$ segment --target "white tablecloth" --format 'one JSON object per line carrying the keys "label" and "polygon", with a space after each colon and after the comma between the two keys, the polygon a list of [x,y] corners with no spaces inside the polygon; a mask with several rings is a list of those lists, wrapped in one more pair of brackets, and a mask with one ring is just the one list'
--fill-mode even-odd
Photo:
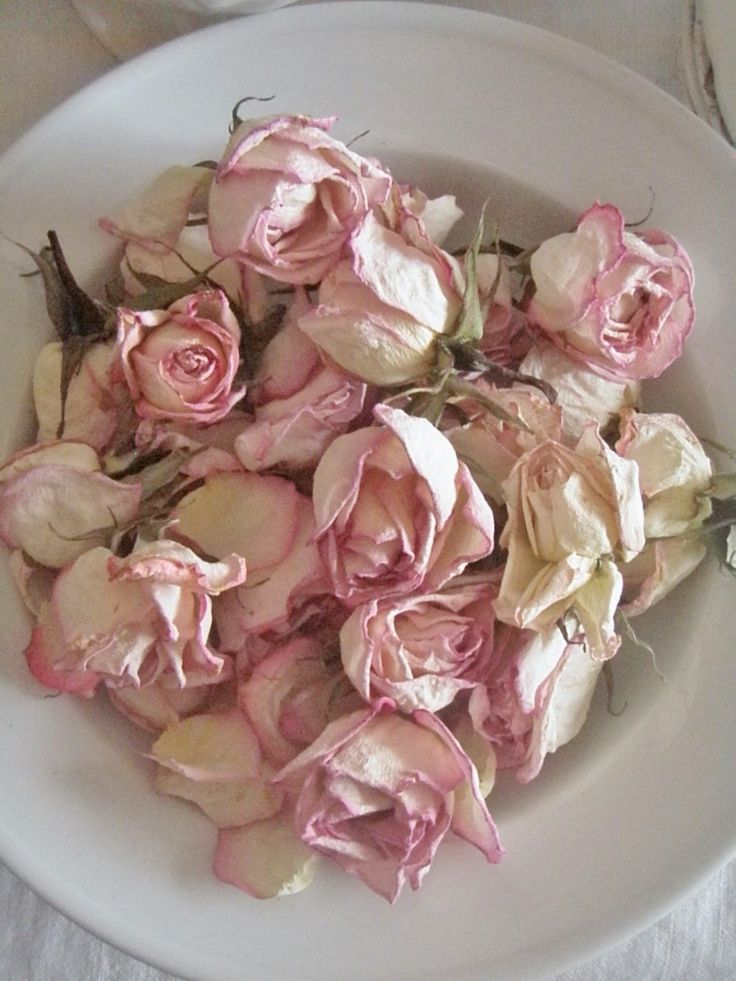
{"label": "white tablecloth", "polygon": [[[69,0],[0,0],[0,151],[6,148],[29,126],[60,101],[112,67],[116,62],[80,21]],[[736,862],[729,864],[680,907],[642,933],[593,960],[555,976],[556,981],[731,981],[736,977]],[[685,93],[676,68],[682,0],[455,0],[455,5],[486,10],[560,33],[617,59],[684,101]],[[170,977],[125,955],[81,930],[46,904],[0,864],[0,981],[172,981]]]}

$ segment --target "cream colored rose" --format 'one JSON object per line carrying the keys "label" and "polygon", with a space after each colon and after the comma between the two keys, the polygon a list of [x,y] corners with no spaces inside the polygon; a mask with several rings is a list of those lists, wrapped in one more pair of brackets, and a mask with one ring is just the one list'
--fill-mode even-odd
{"label": "cream colored rose", "polygon": [[622,588],[622,578],[616,563],[633,558],[644,546],[643,508],[638,483],[638,466],[632,461],[621,459],[606,446],[594,426],[585,430],[574,450],[552,440],[537,446],[521,457],[504,486],[509,516],[499,543],[509,551],[495,613],[501,621],[540,632],[570,611],[580,620],[591,655],[598,657],[610,657],[620,645],[612,621]]}
{"label": "cream colored rose", "polygon": [[640,488],[645,500],[644,525],[647,539],[679,536],[698,528],[711,514],[711,501],[707,495],[712,479],[712,466],[700,443],[686,423],[675,414],[644,414],[628,409],[621,414],[621,436],[615,448],[622,457],[636,462],[639,469]]}

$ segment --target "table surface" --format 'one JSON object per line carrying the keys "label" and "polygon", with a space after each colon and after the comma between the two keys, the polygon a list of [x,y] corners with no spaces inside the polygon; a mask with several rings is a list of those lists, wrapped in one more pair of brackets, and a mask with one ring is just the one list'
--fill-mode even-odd
{"label": "table surface", "polygon": [[[58,103],[118,63],[84,25],[69,0],[0,0],[0,153],[13,143],[22,133]],[[726,981],[736,978],[736,860],[726,866],[687,901],[639,935],[588,962],[556,975],[554,981]],[[683,0],[454,0],[454,6],[483,10],[550,30],[592,47],[628,66],[684,102],[687,98],[678,68],[678,48]],[[172,981],[171,976],[136,961],[80,929],[50,907],[0,864],[0,979],[11,981]],[[318,0],[303,0],[303,6]]]}

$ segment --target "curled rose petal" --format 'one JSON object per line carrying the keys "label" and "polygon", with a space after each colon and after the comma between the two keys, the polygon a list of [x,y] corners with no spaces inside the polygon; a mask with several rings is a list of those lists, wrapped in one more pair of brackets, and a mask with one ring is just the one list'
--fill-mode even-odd
{"label": "curled rose petal", "polygon": [[207,686],[181,689],[169,687],[157,682],[144,688],[107,688],[107,694],[111,703],[125,718],[146,731],[159,732],[202,709],[204,704],[210,698]]}
{"label": "curled rose petal", "polygon": [[234,710],[197,715],[175,723],[166,729],[154,744],[149,755],[159,766],[154,782],[159,792],[181,797],[195,803],[220,827],[239,825],[269,817],[280,810],[283,798],[281,791],[266,784],[271,771],[263,766],[258,741],[242,712]]}
{"label": "curled rose petal", "polygon": [[203,781],[236,781],[259,776],[261,757],[257,738],[241,711],[235,709],[228,712],[196,715],[177,722],[165,730],[152,746],[149,755],[155,762],[192,780]]}
{"label": "curled rose petal", "polygon": [[115,529],[133,520],[138,512],[141,493],[141,484],[114,481],[100,472],[96,454],[92,448],[82,444],[58,442],[31,449],[13,458],[0,472],[0,539],[11,548],[21,548],[36,562],[52,568],[61,568],[91,548],[108,542]]}

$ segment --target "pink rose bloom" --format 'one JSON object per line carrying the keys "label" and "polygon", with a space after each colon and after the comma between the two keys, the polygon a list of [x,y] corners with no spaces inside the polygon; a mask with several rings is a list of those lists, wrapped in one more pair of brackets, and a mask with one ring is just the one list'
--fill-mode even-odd
{"label": "pink rose bloom", "polygon": [[142,687],[160,679],[172,687],[181,688],[219,682],[228,678],[230,663],[210,646],[208,640],[212,619],[211,597],[245,580],[245,562],[233,554],[220,563],[207,563],[186,547],[170,541],[159,541],[139,546],[127,558],[119,558],[101,546],[86,552],[56,578],[50,601],[32,635],[28,659],[59,673],[85,674],[114,686]]}
{"label": "pink rose bloom", "polygon": [[679,356],[694,319],[693,270],[688,256],[675,240],[661,231],[649,230],[636,234],[626,230],[622,213],[612,205],[595,204],[581,216],[576,231],[562,234],[544,242],[531,257],[531,269],[536,291],[527,309],[529,320],[570,356],[607,379],[623,381],[656,377]]}
{"label": "pink rose bloom", "polygon": [[390,385],[403,383],[425,375],[435,361],[437,337],[451,332],[461,307],[457,267],[452,258],[433,245],[421,228],[410,238],[382,226],[374,216],[369,214],[350,240],[351,258],[338,264],[320,285],[317,308],[299,318],[299,326],[324,353],[344,370],[368,382]]}
{"label": "pink rose bloom", "polygon": [[487,579],[465,577],[437,593],[421,593],[394,599],[372,600],[353,611],[340,632],[341,655],[345,672],[365,701],[375,702],[384,697],[391,699],[401,711],[409,713],[418,708],[436,712],[451,703],[460,690],[472,688],[487,669],[492,654],[494,617],[493,603],[498,588]]}
{"label": "pink rose bloom", "polygon": [[465,465],[459,462],[451,444],[431,423],[382,404],[373,411],[381,426],[361,429],[337,438],[328,448],[315,472],[313,490],[317,541],[338,598],[353,607],[372,599],[405,595],[419,589],[433,592],[473,561],[489,555],[493,548],[494,523],[492,512]]}
{"label": "pink rose bloom", "polygon": [[584,723],[603,662],[591,657],[577,637],[569,644],[555,625],[539,635],[505,626],[498,629],[493,661],[487,673],[485,684],[477,685],[471,694],[468,710],[476,730],[493,746],[499,769],[513,769],[520,782],[528,782],[538,774],[546,756],[574,738]]}
{"label": "pink rose bloom", "polygon": [[582,625],[589,650],[597,657],[611,657],[621,643],[612,621],[622,590],[622,578],[615,562],[631,560],[644,547],[644,517],[636,463],[620,458],[609,449],[593,426],[585,430],[574,450],[552,440],[536,446],[519,459],[504,486],[509,516],[499,543],[509,550],[496,607],[496,616],[509,624],[542,632],[572,610]]}
{"label": "pink rose bloom", "polygon": [[217,289],[192,294],[173,303],[167,310],[135,311],[121,308],[118,312],[117,351],[124,377],[135,403],[136,410],[141,417],[207,424],[221,420],[244,395],[245,387],[233,388],[239,364],[240,328],[224,293]]}
{"label": "pink rose bloom", "polygon": [[384,201],[392,184],[391,176],[377,164],[354,153],[328,133],[334,119],[313,119],[303,116],[276,116],[242,122],[232,135],[216,172],[209,199],[209,229],[212,246],[217,256],[234,257],[254,269],[283,282],[307,284],[320,282],[342,256],[347,240],[374,205]]}
{"label": "pink rose bloom", "polygon": [[406,881],[417,890],[442,839],[451,829],[480,849],[489,861],[498,862],[503,854],[493,822],[480,794],[477,772],[457,741],[437,717],[425,711],[416,712],[411,722],[394,714],[379,714],[368,708],[331,722],[318,739],[280,772],[276,783],[297,794],[295,812],[296,826],[305,845],[335,860],[346,870],[393,903]]}
{"label": "pink rose bloom", "polygon": [[265,658],[259,662],[248,679],[239,686],[239,701],[250,721],[267,758],[277,764],[284,765],[317,739],[330,721],[364,706],[360,697],[352,688],[342,672],[335,637],[334,656],[328,657],[329,650],[319,637],[298,634],[284,643],[273,646]]}

